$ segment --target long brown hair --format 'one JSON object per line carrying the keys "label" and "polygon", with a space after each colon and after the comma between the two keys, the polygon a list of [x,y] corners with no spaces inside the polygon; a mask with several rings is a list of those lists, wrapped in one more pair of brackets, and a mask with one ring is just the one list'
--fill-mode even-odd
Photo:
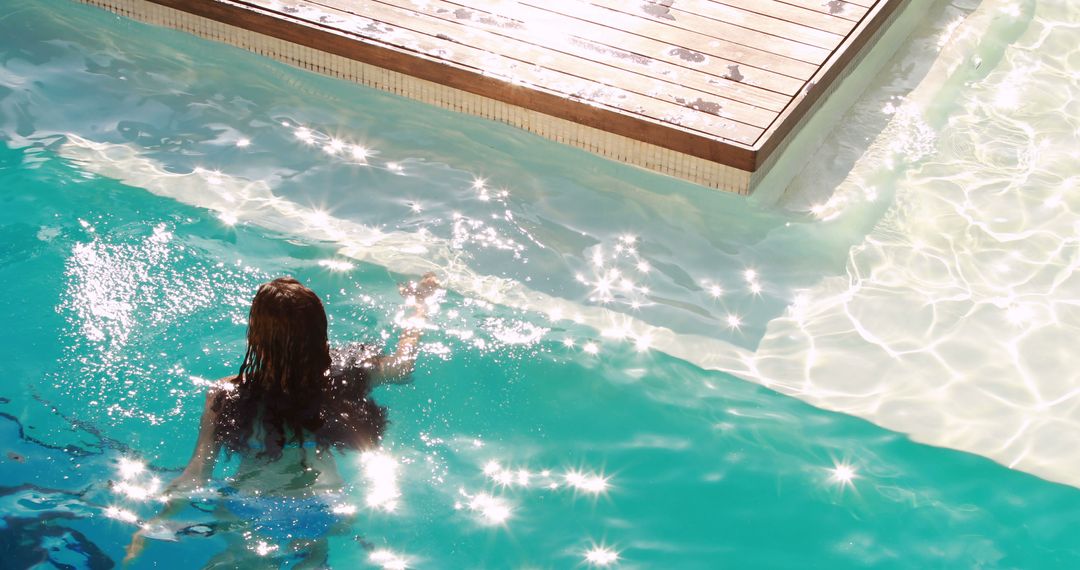
{"label": "long brown hair", "polygon": [[[218,412],[217,439],[229,452],[247,452],[252,449],[251,438],[257,424],[263,429],[260,456],[277,458],[290,439],[302,446],[308,433],[318,446],[361,449],[376,445],[387,423],[385,410],[368,398],[369,384],[366,380],[346,382],[331,373],[331,355],[327,335],[327,317],[321,301],[314,292],[291,277],[283,277],[260,286],[251,305],[247,334],[247,348],[238,375],[214,398],[213,409]],[[355,378],[357,370],[350,370],[349,379]]]}

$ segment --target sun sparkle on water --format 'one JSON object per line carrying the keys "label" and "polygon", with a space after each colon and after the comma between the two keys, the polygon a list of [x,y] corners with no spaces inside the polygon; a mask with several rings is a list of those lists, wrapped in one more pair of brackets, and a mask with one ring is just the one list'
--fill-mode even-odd
{"label": "sun sparkle on water", "polygon": [[120,474],[123,479],[130,479],[144,472],[145,468],[145,464],[139,461],[126,458],[120,458],[118,465],[118,469]]}
{"label": "sun sparkle on water", "polygon": [[360,462],[363,475],[368,484],[365,500],[368,507],[386,512],[393,512],[397,510],[401,494],[398,484],[398,478],[399,464],[394,457],[384,452],[368,451],[360,455]]}
{"label": "sun sparkle on water", "polygon": [[843,488],[853,486],[853,482],[858,476],[857,472],[854,466],[848,463],[841,462],[836,464],[833,468],[829,469],[830,475],[829,480]]}
{"label": "sun sparkle on water", "polygon": [[104,513],[107,517],[124,522],[133,523],[137,522],[138,518],[136,514],[129,510],[114,506],[110,506],[105,509]]}
{"label": "sun sparkle on water", "polygon": [[345,142],[338,139],[331,139],[324,147],[324,151],[328,154],[335,155],[341,152],[345,147]]}
{"label": "sun sparkle on water", "polygon": [[472,511],[480,515],[480,521],[488,525],[501,525],[507,522],[510,518],[512,514],[512,509],[505,499],[485,493],[478,493],[470,498],[467,507]]}
{"label": "sun sparkle on water", "polygon": [[371,151],[365,147],[361,145],[354,145],[351,150],[352,157],[359,161],[365,162],[371,154]]}
{"label": "sun sparkle on water", "polygon": [[565,479],[568,485],[576,490],[591,494],[600,494],[606,492],[609,487],[608,478],[601,475],[585,473],[577,471],[570,471],[565,475]]}
{"label": "sun sparkle on water", "polygon": [[296,138],[307,144],[314,144],[314,136],[310,130],[304,127],[300,127],[294,131]]}
{"label": "sun sparkle on water", "polygon": [[619,559],[619,553],[612,548],[602,545],[596,545],[585,551],[584,556],[585,562],[592,566],[605,567],[615,564]]}
{"label": "sun sparkle on water", "polygon": [[406,570],[409,566],[409,560],[404,556],[385,548],[381,548],[372,551],[368,557],[370,562],[377,565],[384,570]]}

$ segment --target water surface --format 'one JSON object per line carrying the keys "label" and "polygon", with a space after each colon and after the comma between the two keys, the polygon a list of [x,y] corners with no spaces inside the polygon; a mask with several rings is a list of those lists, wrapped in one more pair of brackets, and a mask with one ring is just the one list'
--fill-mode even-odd
{"label": "water surface", "polygon": [[[1063,3],[939,3],[779,205],[744,200],[616,164],[483,120],[465,117],[296,70],[240,51],[123,20],[87,6],[18,1],[0,23],[0,234],[0,274],[9,291],[0,301],[8,322],[0,348],[9,378],[0,401],[3,452],[0,548],[16,568],[47,562],[97,568],[120,560],[135,522],[155,514],[154,479],[166,483],[185,464],[193,443],[206,379],[227,375],[240,365],[246,309],[257,284],[284,273],[298,276],[326,300],[333,339],[394,342],[398,282],[432,268],[450,285],[410,385],[377,390],[393,421],[380,455],[341,457],[357,520],[330,540],[332,567],[728,567],[1067,567],[1076,563],[1078,490],[1000,464],[1072,483],[1072,370],[1067,366],[1075,302],[1076,221],[1071,194],[1076,178],[1076,9]],[[148,567],[193,567],[225,548],[260,548],[260,541],[223,532],[150,544],[139,563]],[[267,560],[288,565],[288,555],[264,543]],[[190,508],[184,520],[212,525],[214,517]],[[991,457],[917,444],[907,435]]]}

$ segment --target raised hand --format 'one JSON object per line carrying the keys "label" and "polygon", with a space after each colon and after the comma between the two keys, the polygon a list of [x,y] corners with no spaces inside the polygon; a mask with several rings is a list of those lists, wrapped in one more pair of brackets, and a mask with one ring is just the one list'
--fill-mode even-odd
{"label": "raised hand", "polygon": [[440,285],[437,280],[434,273],[429,272],[424,275],[419,282],[410,281],[399,285],[399,291],[402,296],[408,298],[413,296],[417,303],[421,303],[440,289]]}

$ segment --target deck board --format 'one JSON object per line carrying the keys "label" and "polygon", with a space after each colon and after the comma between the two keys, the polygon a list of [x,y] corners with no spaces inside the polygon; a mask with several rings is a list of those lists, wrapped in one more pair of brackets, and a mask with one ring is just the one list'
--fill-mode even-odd
{"label": "deck board", "polygon": [[857,22],[863,18],[868,12],[868,8],[859,4],[838,0],[776,0],[777,2],[832,15]]}
{"label": "deck board", "polygon": [[[778,55],[818,66],[831,54],[829,49],[800,42],[774,33],[743,25],[742,19],[730,13],[727,20],[716,20],[673,8],[654,9],[662,6],[658,3],[646,2],[642,4],[628,3],[623,0],[592,0],[591,5],[610,11],[605,15],[610,18],[610,12],[616,12],[649,22],[653,26],[664,26],[683,31],[704,34],[714,40],[724,40],[772,55]],[[642,24],[629,24],[636,26]]]}
{"label": "deck board", "polygon": [[[749,173],[755,172],[788,134],[902,0],[125,0],[156,4],[352,60],[521,109]],[[601,152],[606,142],[574,143]],[[613,157],[626,152],[602,152]]]}
{"label": "deck board", "polygon": [[659,22],[695,30],[707,30],[717,37],[737,38],[738,43],[745,42],[766,51],[775,51],[777,39],[783,40],[785,46],[792,46],[800,52],[807,45],[829,50],[835,48],[842,40],[846,32],[833,33],[792,21],[794,14],[790,14],[788,19],[721,3],[702,0],[680,0],[668,6],[662,5],[663,0],[648,0],[638,5],[617,0],[592,0],[595,5],[621,10],[626,13],[649,17]]}
{"label": "deck board", "polygon": [[804,8],[795,7],[776,0],[700,0],[700,3],[726,6],[736,8],[805,26],[843,36],[850,32],[851,28],[850,20],[835,14]]}

